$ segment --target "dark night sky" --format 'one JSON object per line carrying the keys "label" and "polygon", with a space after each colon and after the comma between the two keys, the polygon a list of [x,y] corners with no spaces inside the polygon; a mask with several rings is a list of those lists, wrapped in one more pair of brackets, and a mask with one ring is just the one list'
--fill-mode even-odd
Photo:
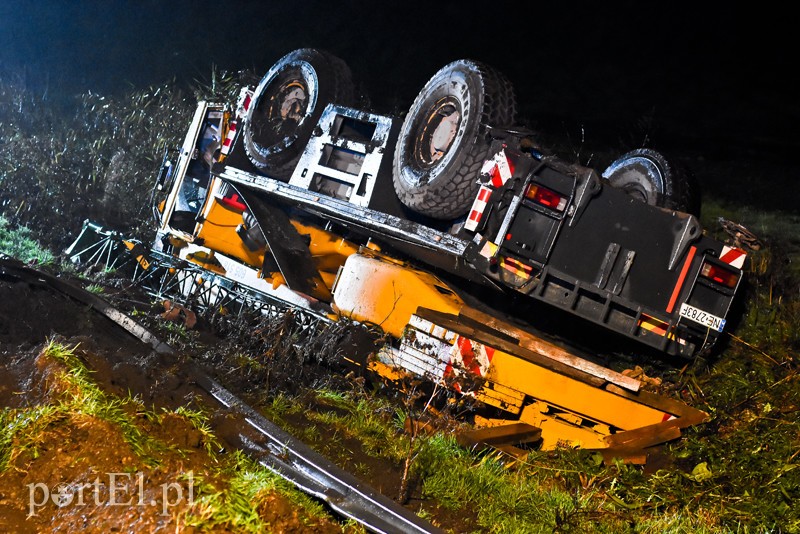
{"label": "dark night sky", "polygon": [[685,2],[660,2],[657,7],[640,2],[545,3],[523,1],[455,2],[328,1],[324,2],[236,2],[129,0],[90,1],[0,0],[0,74],[22,76],[31,88],[69,95],[89,89],[109,94],[177,78],[180,82],[209,77],[212,63],[229,70],[252,68],[261,74],[284,53],[299,47],[324,47],[346,60],[380,112],[406,108],[427,79],[440,67],[462,57],[480,60],[499,68],[514,82],[524,114],[538,124],[561,130],[555,134],[577,136],[584,125],[587,137],[622,137],[627,130],[638,136],[643,122],[653,121],[665,142],[680,145],[702,140],[735,146],[768,145],[784,152],[800,148],[796,127],[800,109],[786,76],[798,61],[788,14],[764,6],[754,9],[723,7],[701,11]]}

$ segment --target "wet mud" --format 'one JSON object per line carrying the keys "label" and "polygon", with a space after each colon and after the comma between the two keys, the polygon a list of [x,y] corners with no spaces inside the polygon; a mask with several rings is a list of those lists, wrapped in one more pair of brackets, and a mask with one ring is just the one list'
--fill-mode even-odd
{"label": "wet mud", "polygon": [[[94,310],[41,284],[2,276],[0,280],[0,405],[4,408],[34,407],[52,400],[47,378],[54,373],[40,355],[47,343],[54,340],[74,348],[76,356],[91,370],[91,378],[104,392],[121,397],[135,396],[146,408],[157,410],[185,407],[205,410],[225,453],[247,444],[263,442],[264,437],[249,429],[241,417],[219,409],[219,404],[193,381],[190,364],[200,364],[203,370],[257,410],[279,394],[297,397],[309,388],[352,389],[352,373],[337,363],[342,350],[370,350],[375,338],[344,328],[313,334],[287,320],[276,323],[252,316],[223,321],[202,316],[193,331],[165,324],[157,302],[135,313],[137,321],[171,339],[175,354],[159,354]],[[119,528],[138,532],[180,527],[161,516],[159,507],[107,507],[70,508],[42,507],[43,513],[28,517],[29,486],[35,480],[46,480],[49,488],[68,480],[70,484],[92,484],[92,474],[143,472],[128,444],[102,420],[87,419],[62,424],[43,436],[42,452],[36,457],[19,457],[0,477],[0,531],[40,531],[48,524],[57,531],[84,530],[106,532]],[[357,439],[348,438],[317,451],[394,500],[399,496],[404,467],[366,453]],[[155,491],[189,471],[203,472],[208,457],[201,453],[201,435],[184,421],[164,419],[161,425],[149,425],[150,432],[182,448],[198,452],[192,458],[176,458],[155,469],[146,470],[145,491]],[[281,524],[280,531],[293,532],[296,512],[276,494],[269,507],[259,511],[272,525]],[[423,502],[416,481],[411,481],[407,503],[411,510],[435,508],[435,503]],[[302,430],[303,420],[285,422],[287,431]],[[147,302],[147,296],[125,293],[130,302]],[[98,500],[107,503],[108,483]],[[441,524],[453,523],[443,512]],[[120,310],[132,313],[120,300]],[[91,444],[92,454],[87,456],[87,444]]]}

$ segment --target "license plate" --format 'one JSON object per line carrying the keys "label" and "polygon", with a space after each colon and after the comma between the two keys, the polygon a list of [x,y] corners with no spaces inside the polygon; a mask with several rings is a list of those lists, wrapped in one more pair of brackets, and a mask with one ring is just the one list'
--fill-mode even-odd
{"label": "license plate", "polygon": [[687,304],[683,303],[680,310],[680,315],[686,318],[702,325],[720,332],[723,330],[725,323],[725,319],[720,318]]}

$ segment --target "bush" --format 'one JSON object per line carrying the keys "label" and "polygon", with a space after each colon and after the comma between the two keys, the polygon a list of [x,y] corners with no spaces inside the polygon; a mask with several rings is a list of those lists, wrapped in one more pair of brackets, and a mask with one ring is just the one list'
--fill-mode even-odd
{"label": "bush", "polygon": [[90,219],[108,227],[135,234],[142,231],[151,216],[150,194],[165,148],[177,146],[181,142],[197,99],[225,92],[227,98],[238,84],[238,78],[230,75],[220,77],[214,72],[211,83],[199,82],[191,91],[183,91],[174,81],[161,86],[137,90],[116,99],[90,92],[58,101],[27,89],[24,82],[0,75],[0,214],[16,225],[30,227],[45,245],[55,250],[61,250],[73,240],[84,219]]}

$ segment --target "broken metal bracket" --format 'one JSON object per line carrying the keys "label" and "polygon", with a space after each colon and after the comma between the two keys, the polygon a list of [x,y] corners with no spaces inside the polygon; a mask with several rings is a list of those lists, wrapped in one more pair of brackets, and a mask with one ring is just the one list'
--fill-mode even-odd
{"label": "broken metal bracket", "polygon": [[[324,282],[318,270],[314,267],[315,263],[308,248],[308,242],[296,229],[291,223],[288,215],[282,207],[274,202],[260,198],[255,195],[251,195],[244,200],[258,222],[268,245],[268,249],[277,264],[279,270],[290,289],[308,295],[325,302],[331,301],[332,297],[330,290]],[[265,253],[265,259],[269,257]]]}

